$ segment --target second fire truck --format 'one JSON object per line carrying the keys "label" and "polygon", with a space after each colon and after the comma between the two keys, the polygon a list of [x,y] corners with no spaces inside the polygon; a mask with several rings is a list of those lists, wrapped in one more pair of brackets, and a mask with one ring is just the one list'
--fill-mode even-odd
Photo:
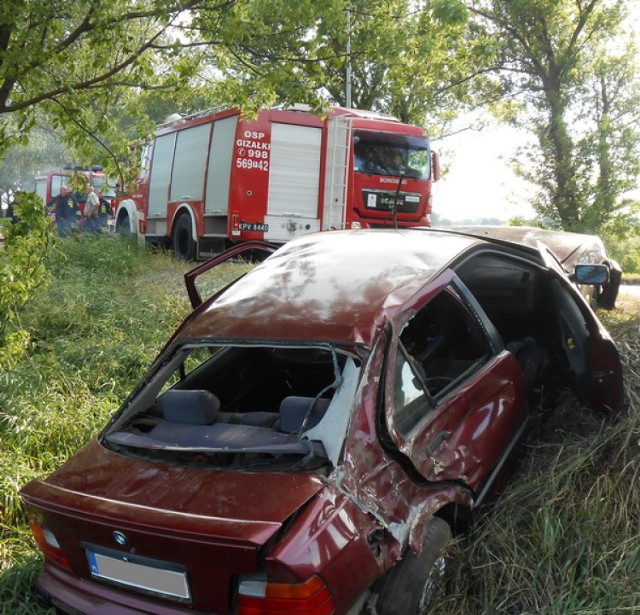
{"label": "second fire truck", "polygon": [[[101,167],[94,166],[90,169],[82,168],[62,168],[37,175],[33,181],[34,191],[42,198],[44,206],[50,203],[52,199],[60,194],[60,190],[63,185],[70,187],[79,205],[80,212],[84,214],[84,206],[86,198],[84,187],[85,183],[91,183],[96,192],[102,191],[104,197],[111,201],[115,196],[113,189],[114,183],[106,176]],[[80,190],[73,191],[72,181],[73,177],[78,175],[82,181],[82,186],[75,186]]]}
{"label": "second fire truck", "polygon": [[134,188],[117,200],[116,226],[148,240],[170,244],[179,259],[208,258],[233,243],[249,240],[283,243],[299,235],[322,230],[353,228],[430,226],[431,184],[439,175],[438,156],[431,152],[429,139],[420,127],[404,124],[387,114],[337,107],[332,108],[324,119],[297,106],[286,109],[265,109],[253,120],[245,120],[237,108],[176,118],[159,129],[154,140],[144,150],[141,175]]}

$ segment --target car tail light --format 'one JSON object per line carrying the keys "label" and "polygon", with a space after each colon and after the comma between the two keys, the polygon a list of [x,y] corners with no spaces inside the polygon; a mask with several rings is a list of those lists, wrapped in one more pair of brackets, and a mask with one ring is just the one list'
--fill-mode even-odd
{"label": "car tail light", "polygon": [[314,576],[303,583],[297,584],[273,583],[260,579],[255,579],[248,577],[241,579],[239,586],[238,615],[287,615],[292,613],[302,615],[331,615],[334,611],[334,605],[332,597],[327,587],[320,577]]}
{"label": "car tail light", "polygon": [[68,569],[72,569],[64,552],[61,548],[55,536],[50,530],[43,528],[33,521],[31,521],[30,526],[35,540],[38,546],[46,558]]}

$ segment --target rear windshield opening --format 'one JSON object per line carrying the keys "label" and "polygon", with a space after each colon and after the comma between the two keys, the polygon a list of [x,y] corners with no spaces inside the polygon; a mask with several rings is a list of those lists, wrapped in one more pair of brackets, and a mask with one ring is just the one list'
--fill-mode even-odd
{"label": "rear windshield opening", "polygon": [[[351,397],[343,394],[335,404],[336,393],[344,389],[345,377],[351,390],[356,380],[357,369],[353,357],[338,353],[329,347],[273,347],[191,346],[179,351],[146,387],[141,389],[107,434],[106,442],[117,448],[141,452],[148,457],[187,463],[204,462],[223,467],[267,467],[314,468],[328,462],[329,455],[334,458],[347,426]],[[328,429],[322,427],[324,418],[329,412],[337,416]]]}

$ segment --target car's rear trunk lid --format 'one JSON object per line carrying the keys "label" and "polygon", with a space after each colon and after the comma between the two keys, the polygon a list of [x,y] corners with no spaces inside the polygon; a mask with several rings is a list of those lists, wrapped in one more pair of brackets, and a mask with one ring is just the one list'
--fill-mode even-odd
{"label": "car's rear trunk lid", "polygon": [[120,588],[125,604],[127,595],[145,596],[166,604],[182,604],[194,609],[224,613],[229,611],[235,574],[257,572],[260,549],[276,536],[283,523],[320,490],[323,484],[319,477],[305,473],[264,473],[232,472],[206,468],[161,464],[138,460],[109,451],[95,440],[45,481],[33,481],[21,491],[31,519],[52,534],[67,558],[74,577]]}

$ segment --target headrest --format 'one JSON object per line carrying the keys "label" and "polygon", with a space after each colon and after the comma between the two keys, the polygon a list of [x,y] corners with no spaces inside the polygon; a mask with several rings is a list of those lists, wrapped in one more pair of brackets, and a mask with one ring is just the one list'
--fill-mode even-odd
{"label": "headrest", "polygon": [[296,396],[288,396],[282,400],[279,411],[280,417],[280,430],[290,433],[294,433],[298,431],[302,428],[305,417],[313,405],[313,409],[307,418],[306,428],[310,428],[316,425],[324,415],[330,402],[328,399]]}
{"label": "headrest", "polygon": [[206,390],[192,390],[172,389],[165,392],[160,398],[161,411],[165,420],[172,422],[199,425],[213,424],[220,409],[220,401],[214,394]]}

